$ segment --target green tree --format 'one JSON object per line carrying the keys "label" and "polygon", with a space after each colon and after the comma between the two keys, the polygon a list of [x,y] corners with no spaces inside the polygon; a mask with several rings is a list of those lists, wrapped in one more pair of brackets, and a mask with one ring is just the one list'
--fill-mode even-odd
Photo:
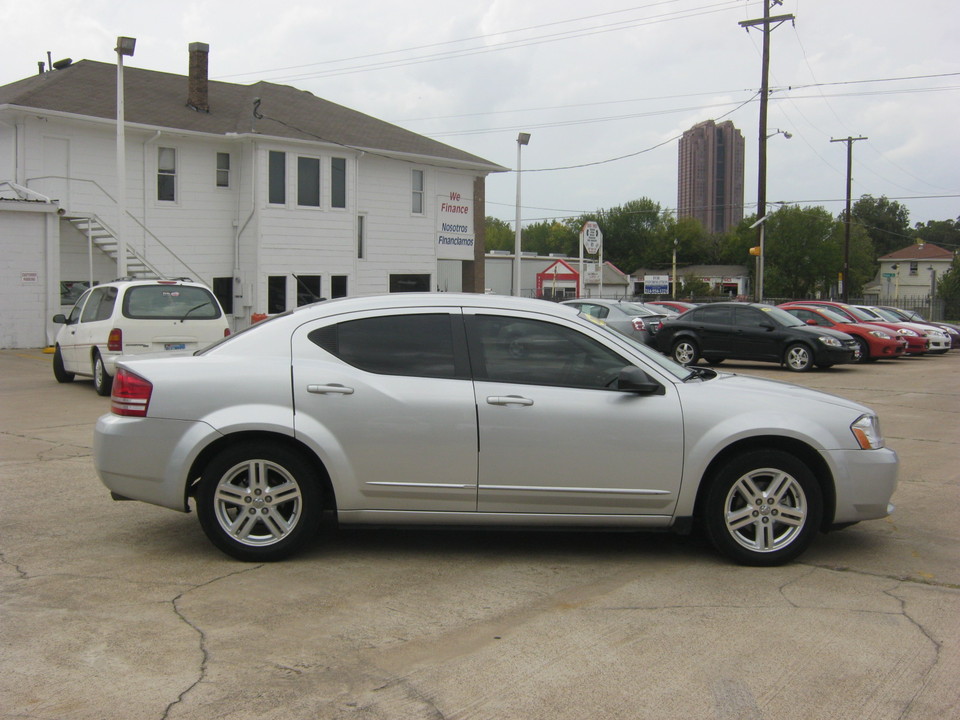
{"label": "green tree", "polygon": [[937,280],[937,294],[945,302],[944,313],[944,319],[948,321],[955,321],[960,320],[960,252],[954,256],[950,269]]}
{"label": "green tree", "polygon": [[956,221],[952,220],[920,222],[916,223],[913,233],[916,238],[926,243],[931,243],[955,251],[960,249],[960,217]]}
{"label": "green tree", "polygon": [[836,280],[838,269],[842,267],[842,248],[843,226],[823,207],[803,208],[787,206],[770,215],[765,227],[764,296],[800,298],[827,291]]}
{"label": "green tree", "polygon": [[515,243],[515,232],[507,222],[490,216],[485,217],[485,250],[488,252],[492,250],[506,250],[513,251]]}
{"label": "green tree", "polygon": [[875,250],[879,256],[883,256],[907,246],[911,243],[911,231],[909,225],[909,210],[898,202],[890,200],[884,196],[877,198],[868,195],[864,195],[853,204],[851,212],[852,222],[862,226],[872,241]]}
{"label": "green tree", "polygon": [[533,223],[522,230],[522,251],[527,252],[534,252],[545,256],[555,252],[571,256],[579,253],[577,247],[579,232],[575,233],[570,226],[556,220]]}

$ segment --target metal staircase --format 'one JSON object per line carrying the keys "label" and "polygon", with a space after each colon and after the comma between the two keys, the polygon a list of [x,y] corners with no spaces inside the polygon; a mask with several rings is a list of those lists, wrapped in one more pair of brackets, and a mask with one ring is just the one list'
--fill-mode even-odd
{"label": "metal staircase", "polygon": [[[114,260],[118,258],[118,240],[113,230],[95,214],[77,216],[68,216],[64,218],[95,246]],[[126,248],[126,276],[139,279],[150,279],[163,278],[164,274],[127,243]]]}

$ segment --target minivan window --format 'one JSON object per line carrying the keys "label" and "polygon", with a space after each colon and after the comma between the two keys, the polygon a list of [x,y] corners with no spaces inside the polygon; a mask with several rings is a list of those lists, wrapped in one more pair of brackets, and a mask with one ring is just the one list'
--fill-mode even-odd
{"label": "minivan window", "polygon": [[221,316],[220,308],[211,292],[202,287],[174,285],[158,285],[131,286],[124,295],[122,308],[124,316],[133,319],[155,319],[196,320],[215,319]]}
{"label": "minivan window", "polygon": [[92,292],[83,310],[81,322],[91,322],[109,319],[112,315],[117,295],[117,288],[113,287],[105,287],[103,288],[95,288]]}

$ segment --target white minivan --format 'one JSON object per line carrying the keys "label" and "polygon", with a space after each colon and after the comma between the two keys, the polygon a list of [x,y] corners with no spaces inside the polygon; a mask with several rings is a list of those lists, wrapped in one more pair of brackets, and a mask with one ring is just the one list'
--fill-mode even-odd
{"label": "white minivan", "polygon": [[64,325],[57,334],[53,362],[54,375],[59,383],[71,382],[76,375],[92,377],[99,395],[110,395],[117,360],[129,356],[150,353],[188,354],[205,347],[231,334],[227,319],[217,299],[206,286],[185,279],[161,280],[124,280],[101,284],[89,289],[79,298],[68,316],[60,314],[53,317],[53,322]]}

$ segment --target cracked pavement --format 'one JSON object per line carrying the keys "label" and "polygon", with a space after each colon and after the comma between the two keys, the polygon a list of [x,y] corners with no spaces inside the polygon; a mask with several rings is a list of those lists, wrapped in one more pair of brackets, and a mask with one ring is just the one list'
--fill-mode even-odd
{"label": "cracked pavement", "polygon": [[195,517],[137,503],[113,503],[92,469],[92,423],[110,407],[86,381],[60,386],[53,381],[49,356],[34,350],[0,350],[0,487],[8,500],[0,508],[0,718],[42,720],[278,719],[304,718],[409,719],[798,719],[929,720],[960,717],[960,393],[960,352],[797,375],[758,363],[724,364],[723,369],[804,384],[862,401],[879,412],[888,443],[903,460],[894,516],[821,537],[800,561],[779,569],[743,568],[727,564],[700,540],[663,534],[497,533],[358,530],[326,533],[307,554],[279,564],[242,564],[223,556],[205,539]]}

